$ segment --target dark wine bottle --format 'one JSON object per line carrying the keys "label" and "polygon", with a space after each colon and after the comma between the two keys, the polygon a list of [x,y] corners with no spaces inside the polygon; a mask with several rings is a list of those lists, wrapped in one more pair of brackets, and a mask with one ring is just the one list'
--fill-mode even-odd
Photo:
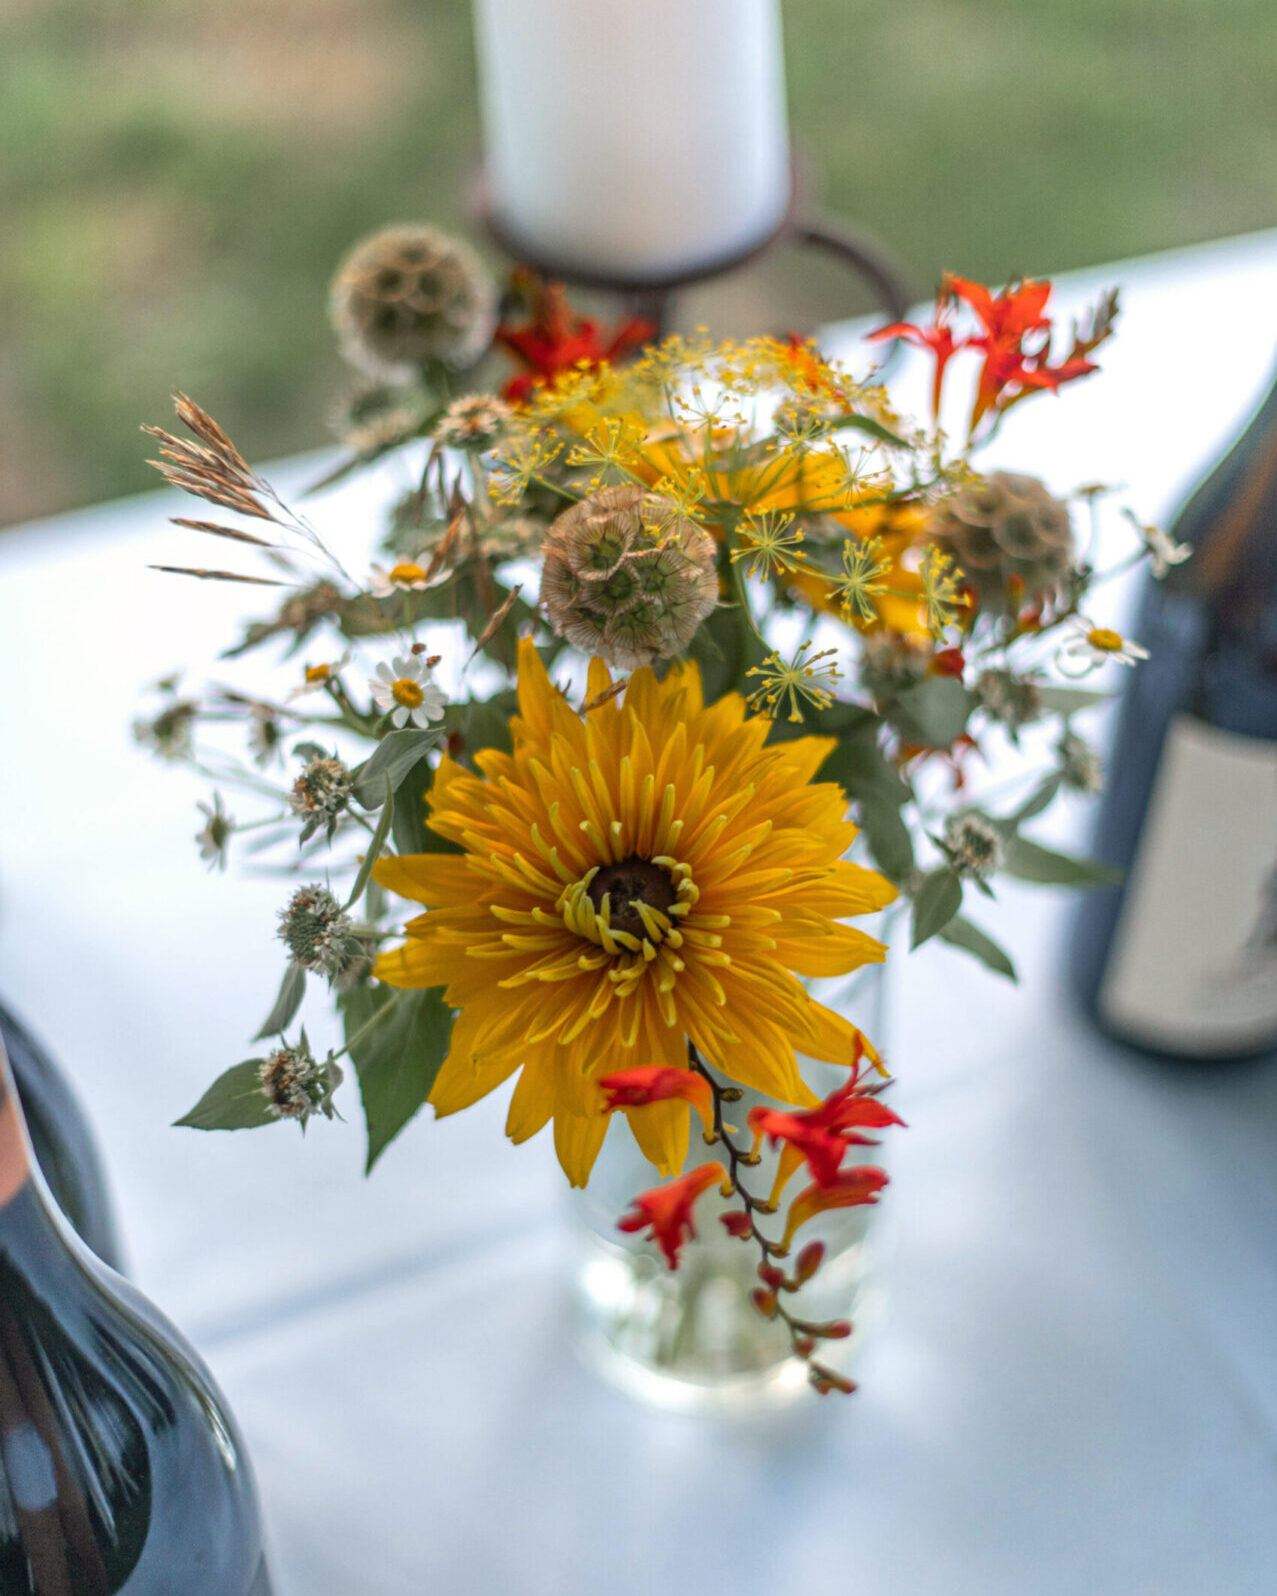
{"label": "dark wine bottle", "polygon": [[1277,380],[1239,439],[1186,501],[1170,531],[1194,553],[1159,582],[1151,580],[1131,632],[1152,654],[1133,674],[1119,715],[1093,852],[1124,873],[1120,885],[1087,893],[1075,923],[1070,965],[1084,1003],[1103,1030],[1126,1043],[1162,1057],[1208,1061],[1251,1058],[1277,1051]]}
{"label": "dark wine bottle", "polygon": [[38,1165],[57,1204],[82,1240],[106,1263],[119,1272],[124,1273],[123,1254],[108,1186],[88,1120],[68,1081],[49,1053],[0,1001],[0,1042],[7,1052]]}
{"label": "dark wine bottle", "polygon": [[14,1596],[269,1596],[252,1470],[226,1404],[196,1355],[145,1298],[87,1249],[54,1206],[35,1162],[8,1062],[0,1048],[0,1592]]}

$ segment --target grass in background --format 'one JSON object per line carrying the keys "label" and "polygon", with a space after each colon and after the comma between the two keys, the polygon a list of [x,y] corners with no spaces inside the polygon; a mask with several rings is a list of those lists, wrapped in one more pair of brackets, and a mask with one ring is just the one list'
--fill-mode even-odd
{"label": "grass in background", "polygon": [[[466,0],[226,0],[216,9],[188,0],[9,0],[0,27],[0,196],[6,227],[0,263],[0,523],[148,486],[137,422],[161,415],[174,385],[194,391],[259,458],[322,441],[338,375],[324,320],[325,282],[338,255],[361,232],[386,220],[424,216],[453,226],[464,220],[466,183],[478,141]],[[1271,224],[1277,217],[1277,110],[1266,68],[1277,55],[1277,8],[1263,0],[785,0],[793,120],[830,208],[864,223],[898,249],[923,289],[945,265],[982,277],[1059,269]]]}

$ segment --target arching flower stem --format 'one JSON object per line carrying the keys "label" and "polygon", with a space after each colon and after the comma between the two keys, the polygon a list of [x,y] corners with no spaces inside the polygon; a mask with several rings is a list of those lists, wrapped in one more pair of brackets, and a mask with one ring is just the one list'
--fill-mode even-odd
{"label": "arching flower stem", "polygon": [[810,1384],[822,1395],[834,1390],[850,1395],[856,1383],[811,1358],[818,1339],[843,1339],[852,1329],[847,1321],[820,1323],[806,1320],[789,1311],[782,1299],[782,1291],[795,1291],[815,1274],[823,1257],[823,1248],[818,1242],[801,1249],[793,1276],[787,1278],[773,1260],[787,1257],[788,1248],[770,1240],[758,1226],[758,1217],[774,1214],[776,1205],[751,1193],[742,1178],[742,1171],[759,1165],[760,1156],[733,1140],[731,1127],[723,1110],[742,1096],[738,1088],[723,1085],[705,1063],[694,1042],[688,1039],[688,1066],[708,1084],[712,1099],[712,1126],[705,1136],[721,1148],[730,1191],[742,1204],[741,1211],[723,1216],[728,1232],[759,1247],[759,1287],[751,1294],[754,1307],[764,1318],[779,1320],[787,1330],[793,1355],[808,1364]]}

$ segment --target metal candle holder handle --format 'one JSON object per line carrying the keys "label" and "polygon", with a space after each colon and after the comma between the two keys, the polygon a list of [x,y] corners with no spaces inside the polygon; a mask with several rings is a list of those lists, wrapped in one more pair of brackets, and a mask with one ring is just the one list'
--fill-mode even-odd
{"label": "metal candle holder handle", "polygon": [[669,329],[671,301],[680,290],[740,269],[784,242],[792,242],[833,257],[869,285],[890,322],[904,319],[912,297],[904,271],[890,253],[868,235],[845,227],[817,215],[808,217],[801,203],[801,187],[795,167],[788,204],[778,224],[759,240],[741,249],[711,257],[675,272],[650,276],[600,273],[570,259],[549,255],[525,243],[505,225],[492,206],[482,176],[479,181],[477,211],[488,234],[506,255],[533,268],[546,278],[619,296],[628,310],[653,324],[659,337]]}

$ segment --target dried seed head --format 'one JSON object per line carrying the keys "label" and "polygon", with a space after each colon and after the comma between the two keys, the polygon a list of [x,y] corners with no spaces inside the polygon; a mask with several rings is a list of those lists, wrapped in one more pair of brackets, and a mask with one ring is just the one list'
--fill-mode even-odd
{"label": "dried seed head", "polygon": [[347,974],[367,952],[350,919],[327,889],[316,883],[298,888],[280,915],[279,935],[297,964],[328,979],[330,983]]}
{"label": "dried seed head", "polygon": [[351,774],[345,763],[336,757],[318,755],[309,758],[293,785],[289,797],[289,804],[294,814],[303,820],[302,841],[321,826],[328,825],[330,834],[338,818],[348,807],[352,786]]}
{"label": "dried seed head", "polygon": [[982,815],[971,812],[949,816],[944,825],[943,842],[953,868],[961,875],[982,878],[996,871],[1002,861],[1003,849],[1001,837],[991,822]]}
{"label": "dried seed head", "polygon": [[681,653],[718,601],[713,540],[705,530],[679,513],[670,500],[635,485],[605,487],[563,512],[553,524],[543,548],[542,602],[554,631],[585,652],[597,654],[619,669],[634,669]]}
{"label": "dried seed head", "polygon": [[456,399],[447,408],[434,429],[435,440],[445,447],[479,453],[492,448],[504,433],[512,414],[510,407],[497,397],[484,394],[473,394]]}
{"label": "dried seed head", "polygon": [[1053,495],[1038,478],[1018,473],[994,472],[959,488],[936,505],[930,534],[953,554],[966,582],[975,589],[982,607],[993,610],[1015,610],[1023,600],[1038,601],[1057,591],[1073,563],[1074,535],[1067,505]]}
{"label": "dried seed head", "polygon": [[313,1113],[322,1112],[331,1119],[333,1113],[332,1096],[342,1077],[342,1071],[331,1056],[322,1063],[316,1060],[304,1038],[298,1045],[279,1048],[262,1061],[259,1071],[262,1092],[267,1098],[271,1112],[278,1117],[296,1119],[304,1126]]}
{"label": "dried seed head", "polygon": [[430,227],[412,224],[388,227],[359,242],[341,264],[332,283],[330,302],[332,320],[347,359],[371,376],[394,380],[434,361],[462,370],[474,364],[489,346],[496,321],[496,291],[488,272],[470,246]]}
{"label": "dried seed head", "polygon": [[1015,731],[1039,718],[1042,712],[1042,698],[1040,689],[1036,683],[1009,670],[993,668],[982,671],[975,684],[975,690],[982,708],[995,720]]}

